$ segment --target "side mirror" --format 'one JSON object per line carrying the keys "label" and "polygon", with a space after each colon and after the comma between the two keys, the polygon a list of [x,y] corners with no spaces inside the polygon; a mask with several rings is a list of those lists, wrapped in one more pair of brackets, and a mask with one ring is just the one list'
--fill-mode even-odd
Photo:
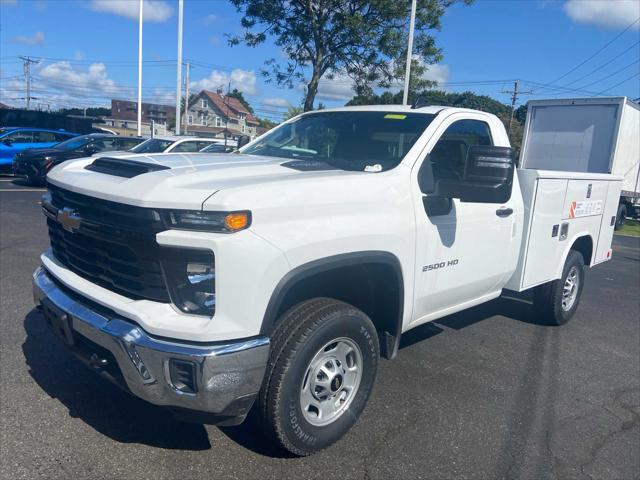
{"label": "side mirror", "polygon": [[509,200],[511,195],[515,165],[512,148],[506,147],[481,146],[471,146],[468,152],[465,172],[462,180],[441,179],[436,181],[434,190],[436,195],[452,198],[458,198],[463,202],[486,203],[503,203]]}
{"label": "side mirror", "polygon": [[3,139],[2,142],[5,145],[10,146],[14,143],[13,142],[10,138],[5,138],[7,139]]}
{"label": "side mirror", "polygon": [[86,145],[83,150],[85,154],[90,155],[92,155],[99,152],[99,149],[97,148],[93,145]]}
{"label": "side mirror", "polygon": [[238,139],[237,144],[237,148],[239,149],[248,144],[249,142],[250,144],[250,138],[246,136],[242,136]]}

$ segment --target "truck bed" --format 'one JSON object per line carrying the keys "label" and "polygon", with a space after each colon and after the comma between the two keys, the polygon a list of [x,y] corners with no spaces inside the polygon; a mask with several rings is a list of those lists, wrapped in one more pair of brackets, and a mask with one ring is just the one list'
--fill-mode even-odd
{"label": "truck bed", "polygon": [[582,242],[591,242],[593,253],[588,265],[592,266],[610,259],[614,225],[623,177],[597,173],[568,172],[532,169],[518,169],[517,173],[522,192],[525,210],[522,243],[516,271],[505,287],[510,290],[522,291],[560,277],[566,256],[569,250],[576,240],[582,237],[589,237]]}

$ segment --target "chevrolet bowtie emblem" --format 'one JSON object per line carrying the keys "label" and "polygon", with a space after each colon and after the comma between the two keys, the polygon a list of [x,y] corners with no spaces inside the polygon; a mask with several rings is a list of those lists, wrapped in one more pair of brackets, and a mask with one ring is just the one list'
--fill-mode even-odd
{"label": "chevrolet bowtie emblem", "polygon": [[79,228],[82,220],[75,210],[65,207],[57,212],[57,220],[61,225],[63,229],[74,234]]}

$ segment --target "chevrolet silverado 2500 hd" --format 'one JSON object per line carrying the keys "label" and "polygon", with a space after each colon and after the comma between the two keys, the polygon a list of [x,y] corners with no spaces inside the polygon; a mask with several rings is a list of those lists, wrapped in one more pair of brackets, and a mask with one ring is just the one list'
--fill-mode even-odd
{"label": "chevrolet silverado 2500 hd", "polygon": [[[191,161],[188,155],[164,154],[123,158],[90,158],[66,162],[51,171],[42,204],[52,242],[33,278],[35,301],[56,334],[87,366],[137,396],[192,420],[230,424],[241,422],[253,407],[276,442],[296,455],[308,455],[338,440],[355,422],[366,404],[374,382],[379,356],[395,357],[401,334],[415,326],[499,297],[504,288],[519,291],[532,289],[542,319],[557,325],[567,322],[576,311],[585,279],[584,269],[608,260],[622,178],[588,170],[516,169],[505,128],[496,116],[478,111],[443,107],[368,106],[307,113],[290,120],[232,154]],[[575,162],[588,153],[585,147],[576,153]],[[527,141],[543,141],[532,132]]]}

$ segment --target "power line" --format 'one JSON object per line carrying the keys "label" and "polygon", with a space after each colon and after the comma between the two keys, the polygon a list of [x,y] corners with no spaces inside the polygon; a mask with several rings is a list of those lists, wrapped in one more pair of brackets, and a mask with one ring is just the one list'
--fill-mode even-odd
{"label": "power line", "polygon": [[638,72],[618,83],[613,86],[609,87],[609,88],[598,93],[598,95],[601,95],[610,91],[621,85],[634,78],[640,76],[640,72]]}
{"label": "power line", "polygon": [[606,76],[601,78],[579,88],[585,88],[601,82],[616,75],[634,65],[639,64],[640,60],[635,60],[635,61],[616,71]]}
{"label": "power line", "polygon": [[600,65],[593,70],[579,78],[569,83],[563,86],[570,86],[574,84],[600,70],[622,56],[634,47],[639,45],[640,41],[633,44],[626,49],[615,56],[608,61]]}
{"label": "power line", "polygon": [[640,21],[640,16],[635,21],[630,24],[622,31],[612,39],[599,49],[580,63],[550,83],[552,85],[572,73],[592,59],[604,50]]}

